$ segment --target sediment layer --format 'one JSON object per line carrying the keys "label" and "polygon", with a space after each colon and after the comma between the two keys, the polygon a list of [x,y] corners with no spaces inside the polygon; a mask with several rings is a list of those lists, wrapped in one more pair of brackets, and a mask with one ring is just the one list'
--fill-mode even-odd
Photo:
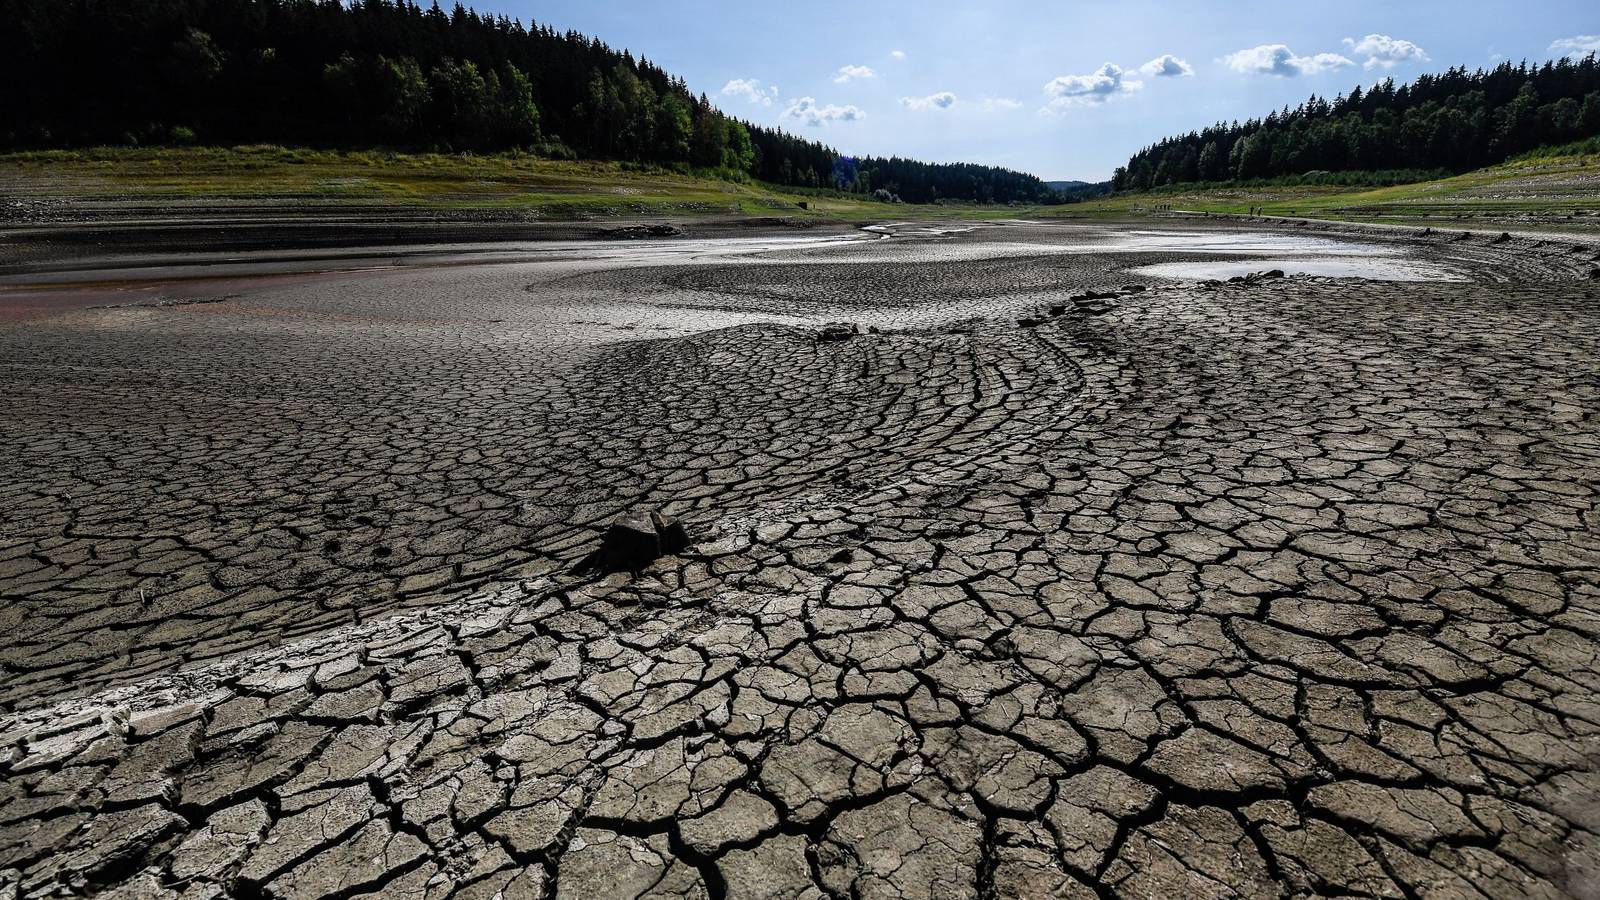
{"label": "sediment layer", "polygon": [[[407,273],[404,292],[362,278],[299,285],[198,305],[61,311],[0,330],[7,366],[3,659],[0,881],[24,896],[98,893],[163,897],[551,896],[1591,896],[1600,876],[1600,323],[1590,250],[1430,235],[1417,248],[1474,276],[1448,285],[1298,278],[1118,291],[1120,258],[1067,258],[998,247],[1015,236],[971,233],[796,251],[757,259]],[[636,573],[574,573],[611,518],[645,506],[686,522],[695,544]],[[845,340],[816,340],[822,321],[860,322]],[[1116,295],[1089,306],[1069,297],[1092,286]]]}

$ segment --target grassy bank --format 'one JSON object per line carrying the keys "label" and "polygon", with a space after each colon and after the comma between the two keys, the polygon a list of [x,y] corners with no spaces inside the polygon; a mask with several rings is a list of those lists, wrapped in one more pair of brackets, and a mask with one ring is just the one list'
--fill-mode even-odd
{"label": "grassy bank", "polygon": [[492,211],[555,219],[721,214],[776,215],[858,220],[887,216],[887,205],[845,197],[802,195],[766,185],[614,163],[548,160],[519,155],[400,154],[377,151],[332,151],[253,146],[229,148],[101,148],[0,155],[0,197],[90,206],[165,205],[212,202],[228,204],[299,204],[321,207],[382,207]]}
{"label": "grassy bank", "polygon": [[1600,154],[1579,152],[1562,155],[1533,156],[1449,178],[1372,188],[1356,188],[1332,186],[1212,185],[1169,188],[1142,194],[1117,196],[1063,208],[1056,214],[1070,216],[1125,216],[1165,209],[1242,214],[1254,209],[1269,215],[1394,223],[1471,227],[1478,222],[1541,228],[1600,229]]}
{"label": "grassy bank", "polygon": [[82,215],[142,208],[266,205],[491,212],[521,218],[560,220],[651,217],[780,216],[852,222],[918,218],[1128,218],[1174,210],[1236,214],[1256,210],[1271,215],[1446,226],[1600,230],[1600,156],[1591,145],[1576,145],[1455,177],[1375,188],[1307,185],[1208,185],[1173,188],[1061,206],[891,205],[829,191],[798,192],[769,185],[612,163],[549,160],[515,155],[482,156],[290,149],[273,146],[151,149],[104,148],[0,155],[0,214],[9,200],[25,219],[30,210],[65,205]]}

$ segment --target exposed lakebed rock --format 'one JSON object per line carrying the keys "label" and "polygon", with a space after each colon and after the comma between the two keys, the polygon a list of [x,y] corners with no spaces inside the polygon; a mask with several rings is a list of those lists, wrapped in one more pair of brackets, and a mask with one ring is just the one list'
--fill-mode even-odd
{"label": "exposed lakebed rock", "polygon": [[636,239],[670,237],[682,236],[685,232],[679,227],[669,224],[639,224],[618,226],[603,228],[596,231],[596,236],[607,239]]}

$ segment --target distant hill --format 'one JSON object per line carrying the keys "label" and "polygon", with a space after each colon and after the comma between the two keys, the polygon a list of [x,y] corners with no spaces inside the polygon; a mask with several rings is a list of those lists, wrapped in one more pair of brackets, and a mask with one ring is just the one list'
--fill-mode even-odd
{"label": "distant hill", "polygon": [[852,159],[845,179],[838,176],[839,151],[813,140],[727,116],[683,81],[647,60],[588,36],[427,0],[122,0],[111,2],[0,0],[0,149],[199,144],[218,147],[258,143],[348,149],[387,148],[459,152],[531,151],[539,157],[614,161],[820,190],[918,202],[950,200],[996,203],[1056,201],[1056,196],[1035,176],[995,167],[874,158]]}
{"label": "distant hill", "polygon": [[1115,188],[1137,190],[1195,182],[1223,182],[1359,172],[1417,174],[1416,181],[1435,176],[1438,171],[1465,172],[1495,164],[1543,146],[1564,144],[1600,134],[1600,62],[1591,54],[1579,60],[1567,58],[1538,65],[1502,63],[1491,70],[1455,68],[1399,86],[1390,78],[1364,91],[1360,86],[1330,101],[1314,96],[1302,105],[1243,122],[1219,123],[1197,132],[1170,137],[1138,152],[1114,176]]}
{"label": "distant hill", "polygon": [[1098,182],[1090,182],[1075,180],[1056,180],[1044,182],[1045,186],[1063,196],[1067,201],[1075,201],[1089,199],[1107,194],[1113,189],[1110,181]]}

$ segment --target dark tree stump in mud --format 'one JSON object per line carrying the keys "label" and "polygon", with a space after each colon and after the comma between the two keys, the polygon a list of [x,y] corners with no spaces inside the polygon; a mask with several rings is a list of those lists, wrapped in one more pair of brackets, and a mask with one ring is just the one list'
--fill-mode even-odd
{"label": "dark tree stump in mud", "polygon": [[581,572],[638,572],[657,558],[682,552],[690,543],[687,531],[683,525],[672,518],[656,512],[636,509],[624,513],[611,524],[602,540],[601,547],[584,559],[576,569]]}

